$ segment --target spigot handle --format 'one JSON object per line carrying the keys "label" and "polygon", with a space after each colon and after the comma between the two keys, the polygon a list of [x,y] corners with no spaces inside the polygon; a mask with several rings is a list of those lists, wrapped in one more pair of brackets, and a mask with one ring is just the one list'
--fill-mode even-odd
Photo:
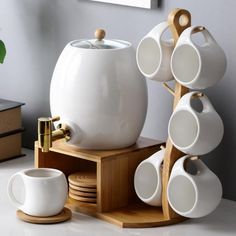
{"label": "spigot handle", "polygon": [[51,134],[52,127],[52,123],[56,121],[59,121],[61,117],[57,116],[52,118],[48,117],[42,117],[38,118],[38,134]]}
{"label": "spigot handle", "polygon": [[60,120],[60,117],[58,116],[54,117],[51,118],[52,122],[55,122]]}

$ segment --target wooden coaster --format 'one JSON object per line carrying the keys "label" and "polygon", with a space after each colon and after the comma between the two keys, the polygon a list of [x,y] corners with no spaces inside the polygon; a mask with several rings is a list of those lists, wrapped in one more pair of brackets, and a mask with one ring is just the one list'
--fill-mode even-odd
{"label": "wooden coaster", "polygon": [[97,191],[97,189],[95,188],[88,188],[84,187],[76,186],[70,183],[69,184],[70,189],[77,190],[83,192],[96,193]]}
{"label": "wooden coaster", "polygon": [[72,174],[68,177],[69,183],[70,183],[76,186],[84,187],[88,187],[95,188],[97,186],[96,173],[94,172],[77,172],[73,174]]}
{"label": "wooden coaster", "polygon": [[96,203],[97,199],[96,201],[96,198],[83,197],[75,195],[69,192],[69,197],[73,198],[71,199],[77,200],[83,202],[92,203]]}
{"label": "wooden coaster", "polygon": [[19,210],[18,209],[16,213],[18,218],[23,221],[30,223],[39,224],[51,224],[63,222],[68,220],[71,219],[72,214],[70,209],[64,207],[62,211],[57,215],[46,217],[40,217],[28,215],[23,212],[24,211]]}
{"label": "wooden coaster", "polygon": [[93,193],[89,192],[83,192],[76,190],[70,188],[69,191],[71,194],[83,197],[89,197],[96,198],[97,196],[97,194],[92,192]]}

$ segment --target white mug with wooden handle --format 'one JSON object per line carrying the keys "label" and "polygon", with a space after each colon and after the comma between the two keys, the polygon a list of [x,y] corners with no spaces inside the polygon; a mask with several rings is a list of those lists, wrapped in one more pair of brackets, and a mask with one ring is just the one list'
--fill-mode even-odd
{"label": "white mug with wooden handle", "polygon": [[155,153],[151,156],[139,164],[135,172],[134,181],[134,185],[137,196],[144,202],[150,205],[155,206],[160,206],[162,203],[161,195],[162,191],[162,171],[161,166],[164,159],[164,154],[165,150],[164,149]]}
{"label": "white mug with wooden handle", "polygon": [[[219,179],[200,159],[192,160],[191,161],[190,156],[187,155],[177,160],[172,169],[170,177],[167,188],[167,193],[168,201],[172,209],[177,213],[185,217],[192,218],[196,218],[205,216],[211,213],[219,204],[221,200],[222,196],[222,187],[221,183]],[[185,169],[185,162],[190,160],[197,170],[196,174],[192,174],[188,173]]]}
{"label": "white mug with wooden handle", "polygon": [[137,64],[141,73],[147,78],[161,82],[165,82],[173,79],[173,76],[171,72],[170,65],[170,60],[174,47],[174,43],[172,39],[168,40],[163,40],[163,34],[168,30],[169,26],[167,22],[162,22],[152,29],[140,42],[137,48],[136,54],[136,58]]}
{"label": "white mug with wooden handle", "polygon": [[196,98],[201,102],[203,107],[202,111],[198,111],[193,108],[190,100],[201,92],[195,91],[186,94],[181,98],[174,111],[169,121],[168,130],[169,137],[173,145],[179,150],[187,154],[196,155],[203,155],[209,153],[217,147],[221,141],[224,133],[224,128],[222,120],[218,113],[215,110],[207,96],[203,94],[203,96]]}
{"label": "white mug with wooden handle", "polygon": [[[184,86],[193,89],[204,89],[212,86],[216,84],[223,76],[226,70],[226,57],[224,52],[210,33],[205,27],[199,26],[193,26],[184,30],[180,36],[173,52],[171,59],[171,68],[173,75],[178,82]],[[196,32],[203,35],[205,41],[203,45],[198,45],[193,41],[192,36]]]}

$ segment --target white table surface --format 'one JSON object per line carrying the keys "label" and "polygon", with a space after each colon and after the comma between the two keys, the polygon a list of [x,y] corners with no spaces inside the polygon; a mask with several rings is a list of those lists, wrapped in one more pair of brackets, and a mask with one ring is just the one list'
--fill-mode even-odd
{"label": "white table surface", "polygon": [[[20,170],[33,167],[33,150],[23,149],[23,152],[27,154],[27,157],[20,158],[2,163],[0,163],[0,235],[5,236],[75,236],[73,235],[80,236],[80,235],[87,236],[111,236],[132,235],[136,236],[140,235],[145,236],[206,236],[218,236],[216,235],[225,236],[232,235],[236,236],[236,202],[227,200],[223,200],[218,208],[209,216],[198,219],[188,220],[177,225],[168,226],[162,227],[138,229],[123,229],[117,226],[105,222],[82,214],[73,213],[72,220],[63,223],[51,225],[39,225],[22,222],[16,216],[16,208],[12,206],[8,198],[6,189],[7,187],[7,183],[11,175]],[[18,187],[22,189],[20,183]]]}

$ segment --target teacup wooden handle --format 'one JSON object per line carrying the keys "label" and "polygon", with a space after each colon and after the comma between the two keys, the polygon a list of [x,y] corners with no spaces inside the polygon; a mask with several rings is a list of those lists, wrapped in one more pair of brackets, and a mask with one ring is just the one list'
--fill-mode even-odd
{"label": "teacup wooden handle", "polygon": [[200,92],[193,94],[191,97],[191,99],[196,99],[204,96],[205,95],[201,92]]}
{"label": "teacup wooden handle", "polygon": [[198,26],[195,28],[194,29],[192,32],[192,34],[196,33],[201,32],[206,29],[205,28],[204,26]]}

